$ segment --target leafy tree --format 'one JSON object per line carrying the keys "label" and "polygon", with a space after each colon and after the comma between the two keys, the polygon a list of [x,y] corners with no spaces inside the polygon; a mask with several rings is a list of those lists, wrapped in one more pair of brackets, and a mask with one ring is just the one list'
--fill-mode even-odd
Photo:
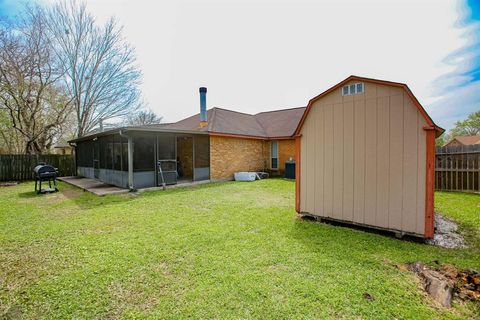
{"label": "leafy tree", "polygon": [[444,146],[446,142],[446,136],[447,135],[443,134],[437,138],[436,139],[436,145],[437,147]]}
{"label": "leafy tree", "polygon": [[480,111],[477,111],[470,114],[465,120],[461,121],[457,121],[454,128],[450,130],[449,135],[449,139],[452,139],[460,135],[476,135],[480,134]]}

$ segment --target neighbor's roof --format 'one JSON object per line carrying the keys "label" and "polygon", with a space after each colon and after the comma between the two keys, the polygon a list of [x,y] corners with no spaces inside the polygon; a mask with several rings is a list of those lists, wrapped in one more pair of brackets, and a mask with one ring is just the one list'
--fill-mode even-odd
{"label": "neighbor's roof", "polygon": [[471,145],[480,144],[480,135],[465,135],[463,136],[458,136],[451,140],[449,143],[455,140],[459,142],[460,144],[465,145]]}
{"label": "neighbor's roof", "polygon": [[197,114],[164,127],[167,129],[185,130],[209,132],[209,134],[239,136],[246,136],[265,139],[274,138],[287,138],[292,136],[305,110],[305,107],[295,108],[263,112],[253,115],[220,108],[212,108],[207,111],[208,125],[199,129],[200,118],[199,114]]}
{"label": "neighbor's roof", "polygon": [[53,148],[71,148],[71,147],[66,141],[64,142],[60,142],[54,145]]}
{"label": "neighbor's roof", "polygon": [[431,118],[406,84],[397,82],[382,80],[351,75],[342,81],[318,95],[311,99],[308,104],[307,108],[300,121],[297,128],[295,133],[299,134],[302,126],[315,101],[323,97],[337,89],[341,87],[345,84],[350,81],[359,81],[378,84],[385,85],[393,86],[403,88],[413,101],[415,105],[426,121],[429,128],[435,130],[437,137],[442,134],[445,130],[435,124]]}

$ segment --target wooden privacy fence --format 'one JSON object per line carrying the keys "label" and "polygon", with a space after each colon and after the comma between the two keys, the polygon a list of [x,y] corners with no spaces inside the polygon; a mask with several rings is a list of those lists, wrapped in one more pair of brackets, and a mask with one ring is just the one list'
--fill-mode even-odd
{"label": "wooden privacy fence", "polygon": [[33,180],[34,178],[33,168],[39,163],[44,162],[58,168],[59,174],[61,176],[68,176],[75,175],[75,164],[73,155],[0,155],[0,181],[16,181]]}
{"label": "wooden privacy fence", "polygon": [[458,146],[436,147],[436,154],[435,185],[436,190],[461,191],[472,191],[476,192],[480,191],[480,145],[470,145],[468,146]]}

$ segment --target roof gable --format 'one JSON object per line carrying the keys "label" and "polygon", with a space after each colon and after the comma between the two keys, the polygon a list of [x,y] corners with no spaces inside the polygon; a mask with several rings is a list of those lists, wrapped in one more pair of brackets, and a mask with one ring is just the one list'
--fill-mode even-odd
{"label": "roof gable", "polygon": [[464,145],[471,145],[480,144],[480,135],[467,135],[465,136],[458,136],[456,137],[451,141],[449,143],[455,140],[461,144]]}
{"label": "roof gable", "polygon": [[304,122],[315,102],[329,94],[338,89],[347,83],[351,81],[358,81],[378,84],[397,87],[402,88],[408,95],[412,100],[414,104],[422,115],[428,125],[428,128],[436,131],[437,132],[436,136],[441,135],[445,130],[436,125],[419,102],[407,85],[403,83],[394,82],[383,80],[362,77],[351,75],[342,81],[321,93],[310,100],[304,113],[296,129],[295,134],[298,135],[302,127]]}

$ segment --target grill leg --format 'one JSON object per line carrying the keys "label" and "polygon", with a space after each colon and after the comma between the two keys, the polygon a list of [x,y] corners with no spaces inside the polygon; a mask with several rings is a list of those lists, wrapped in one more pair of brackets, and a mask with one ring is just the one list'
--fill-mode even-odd
{"label": "grill leg", "polygon": [[53,178],[54,185],[55,189],[55,191],[59,191],[58,190],[56,182],[56,178]]}
{"label": "grill leg", "polygon": [[37,192],[37,179],[35,179],[35,192]]}
{"label": "grill leg", "polygon": [[37,192],[37,194],[40,194],[42,189],[42,181],[40,178],[39,183],[39,188]]}

